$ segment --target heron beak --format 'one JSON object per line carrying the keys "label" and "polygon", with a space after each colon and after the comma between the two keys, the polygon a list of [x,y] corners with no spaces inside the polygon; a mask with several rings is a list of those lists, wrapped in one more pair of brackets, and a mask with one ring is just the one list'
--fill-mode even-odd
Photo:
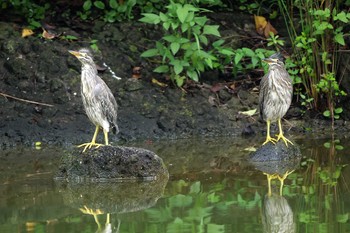
{"label": "heron beak", "polygon": [[81,57],[80,53],[76,51],[70,50],[67,51],[73,55],[78,58]]}
{"label": "heron beak", "polygon": [[273,63],[277,63],[277,60],[276,59],[266,58],[261,61],[265,62],[269,64]]}

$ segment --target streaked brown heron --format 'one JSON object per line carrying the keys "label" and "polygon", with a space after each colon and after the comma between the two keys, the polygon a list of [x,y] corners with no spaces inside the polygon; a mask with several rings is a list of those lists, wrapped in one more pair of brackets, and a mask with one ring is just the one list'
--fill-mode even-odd
{"label": "streaked brown heron", "polygon": [[[279,52],[263,60],[265,62],[269,65],[268,73],[263,76],[260,83],[259,103],[260,111],[260,115],[262,119],[266,121],[267,125],[267,132],[266,139],[263,145],[269,142],[274,144],[282,138],[287,147],[288,143],[293,144],[291,141],[284,137],[281,122],[281,118],[285,115],[291,104],[293,92],[293,88],[292,81],[285,67],[283,62],[284,58]],[[279,130],[279,134],[277,135],[277,139],[270,137],[270,126],[271,122],[275,122],[278,121]]]}
{"label": "streaked brown heron", "polygon": [[84,147],[83,153],[84,152],[94,146],[98,147],[104,144],[96,144],[96,139],[100,128],[102,128],[104,133],[105,145],[109,145],[108,136],[109,131],[112,130],[113,134],[119,132],[117,124],[117,104],[115,99],[111,91],[104,81],[98,76],[98,72],[91,53],[88,49],[83,48],[78,51],[73,51],[69,50],[69,52],[77,58],[82,63],[81,78],[81,94],[85,111],[87,115],[90,120],[96,127],[93,137],[91,142],[85,143],[78,146],[79,147]]}

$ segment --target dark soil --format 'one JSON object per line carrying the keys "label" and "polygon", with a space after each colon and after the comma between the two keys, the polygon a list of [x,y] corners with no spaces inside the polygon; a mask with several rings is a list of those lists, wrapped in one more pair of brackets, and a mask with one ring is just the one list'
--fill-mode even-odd
{"label": "dark soil", "polygon": [[[160,29],[135,22],[108,24],[97,21],[93,25],[75,24],[57,25],[55,30],[66,35],[78,36],[77,42],[58,38],[48,40],[40,37],[42,31],[36,31],[36,36],[21,38],[21,31],[24,25],[10,22],[0,22],[0,93],[19,98],[53,105],[52,107],[30,103],[0,95],[0,148],[21,145],[32,145],[37,141],[45,144],[66,145],[79,144],[91,140],[95,128],[85,115],[80,94],[80,63],[76,58],[69,54],[68,50],[89,47],[91,40],[97,39],[100,52],[95,54],[95,61],[100,67],[105,62],[122,80],[116,80],[108,69],[100,74],[112,91],[119,105],[118,122],[120,132],[117,136],[110,135],[111,144],[116,144],[121,141],[187,138],[197,136],[211,137],[216,136],[224,136],[237,137],[242,135],[247,136],[254,134],[261,134],[261,141],[264,140],[265,123],[259,120],[258,114],[251,117],[242,115],[238,112],[258,108],[258,90],[259,78],[263,75],[262,70],[256,71],[254,75],[248,74],[239,79],[229,76],[224,76],[215,71],[204,73],[200,83],[187,83],[183,90],[176,87],[165,77],[152,72],[155,65],[139,57],[143,51],[154,46],[155,41],[161,37]],[[306,131],[322,133],[330,129],[330,122],[317,115],[311,118],[307,112],[304,116],[295,102],[286,116],[289,121],[283,125],[287,134],[300,135]],[[229,38],[235,38],[239,30],[254,28],[252,18],[235,14],[236,18],[218,14],[214,20],[218,23],[222,23],[221,32]],[[350,128],[345,120],[340,120],[335,123],[338,130],[346,132]],[[142,67],[139,79],[132,78],[134,67]],[[168,86],[163,87],[152,82],[153,77]],[[239,42],[231,39],[234,46],[240,46]],[[348,112],[345,107],[345,113],[341,115],[348,119]],[[102,143],[103,137],[99,135],[98,141]],[[241,25],[232,24],[232,20]]]}

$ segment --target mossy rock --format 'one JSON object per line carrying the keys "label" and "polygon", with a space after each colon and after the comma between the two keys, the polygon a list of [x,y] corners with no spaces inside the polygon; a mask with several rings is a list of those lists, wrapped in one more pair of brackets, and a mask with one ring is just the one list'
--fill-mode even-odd
{"label": "mossy rock", "polygon": [[100,146],[102,147],[90,149],[84,152],[80,149],[76,149],[63,155],[58,171],[55,178],[57,179],[78,180],[82,180],[101,181],[114,179],[119,180],[127,179],[144,180],[155,180],[160,178],[158,177],[168,177],[168,172],[161,158],[151,151],[141,148],[118,146]]}
{"label": "mossy rock", "polygon": [[302,157],[299,146],[295,142],[292,146],[290,143],[287,147],[283,141],[279,141],[275,144],[269,143],[263,145],[254,152],[250,154],[248,160],[251,164],[255,166],[256,169],[269,174],[278,174],[282,175],[288,172],[296,169],[300,166],[300,162]]}

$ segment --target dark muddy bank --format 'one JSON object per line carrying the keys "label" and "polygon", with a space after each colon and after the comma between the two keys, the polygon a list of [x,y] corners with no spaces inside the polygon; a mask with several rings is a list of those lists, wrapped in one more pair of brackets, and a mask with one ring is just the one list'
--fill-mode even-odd
{"label": "dark muddy bank", "polygon": [[[247,75],[246,79],[220,78],[218,72],[207,72],[203,83],[188,85],[185,92],[173,86],[164,77],[152,72],[154,66],[140,58],[140,53],[154,45],[154,40],[160,39],[160,33],[152,27],[148,28],[141,24],[121,23],[109,25],[99,22],[92,26],[85,25],[73,26],[59,26],[57,30],[68,35],[76,35],[79,41],[69,41],[60,39],[46,40],[36,36],[21,38],[22,25],[9,22],[0,22],[0,92],[26,100],[36,101],[53,105],[52,107],[24,102],[0,95],[0,148],[24,144],[29,146],[38,141],[46,144],[69,145],[90,141],[95,128],[84,114],[80,93],[80,63],[68,53],[68,49],[76,49],[90,46],[91,40],[97,39],[100,52],[95,54],[95,61],[101,66],[105,62],[121,80],[113,78],[112,73],[107,70],[100,74],[109,86],[115,96],[119,106],[119,116],[118,121],[120,132],[117,136],[110,135],[110,140],[113,144],[121,141],[140,140],[171,139],[199,136],[209,137],[220,136],[240,137],[244,135],[256,134],[261,135],[261,143],[264,139],[265,123],[259,120],[258,114],[250,117],[239,114],[240,111],[246,111],[258,107],[258,93],[256,89],[259,83],[259,78],[251,78]],[[324,134],[330,127],[330,123],[319,116],[311,117],[307,114],[303,115],[295,103],[285,118],[289,121],[285,123],[286,134],[295,136],[314,131]],[[336,122],[337,132],[348,131],[350,127],[346,120],[340,120]],[[237,35],[237,28],[228,23],[221,30],[226,35]],[[132,78],[133,67],[142,67],[140,80]],[[165,88],[151,82],[152,78],[170,85]],[[215,92],[210,88],[214,85],[221,85],[220,90]],[[225,87],[233,83],[237,86],[234,90]],[[347,110],[343,115],[344,119],[349,119]],[[243,24],[250,21],[248,19],[238,21]],[[102,140],[101,134],[98,140]]]}

